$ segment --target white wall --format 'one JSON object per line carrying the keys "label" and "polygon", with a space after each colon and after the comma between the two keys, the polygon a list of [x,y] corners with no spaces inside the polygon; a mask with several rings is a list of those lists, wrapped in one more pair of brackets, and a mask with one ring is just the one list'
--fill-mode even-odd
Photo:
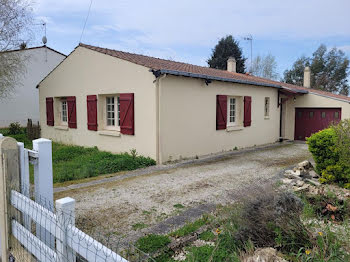
{"label": "white wall", "polygon": [[[40,114],[42,133],[42,137],[51,139],[54,141],[70,144],[91,147],[96,146],[101,150],[108,151],[114,153],[128,152],[132,149],[136,149],[139,154],[156,159],[156,88],[153,82],[155,78],[148,68],[138,65],[82,47],[77,47],[66,60],[62,63],[41,83],[39,88],[40,96]],[[113,94],[118,94],[122,93],[134,93],[135,135],[126,135],[115,132],[111,132],[115,135],[109,135],[105,133],[101,124],[98,125],[99,132],[87,130],[87,95],[98,95],[98,105],[104,101],[100,95]],[[46,97],[65,97],[67,96],[76,96],[77,122],[77,128],[60,128],[58,117],[55,117],[55,126],[47,126],[46,121]],[[98,115],[99,124],[101,119],[101,114]]]}
{"label": "white wall", "polygon": [[18,122],[25,127],[28,118],[32,119],[34,122],[39,121],[39,92],[36,87],[39,82],[66,57],[45,47],[16,51],[20,53],[20,55],[26,58],[25,66],[26,70],[19,84],[15,86],[14,92],[11,96],[0,100],[0,127],[6,127],[13,122]]}
{"label": "white wall", "polygon": [[[279,118],[280,108],[277,107],[277,99],[278,94],[277,89],[273,88],[237,84],[214,81],[207,86],[203,80],[173,76],[167,76],[161,80],[160,87],[160,144],[161,158],[160,162],[215,153],[223,151],[232,150],[236,147],[240,148],[276,142],[279,138]],[[250,127],[245,127],[238,130],[216,130],[216,95],[240,96],[252,96],[252,103],[251,116],[252,122]],[[270,97],[270,116],[267,120],[264,116],[264,109],[265,97]]]}

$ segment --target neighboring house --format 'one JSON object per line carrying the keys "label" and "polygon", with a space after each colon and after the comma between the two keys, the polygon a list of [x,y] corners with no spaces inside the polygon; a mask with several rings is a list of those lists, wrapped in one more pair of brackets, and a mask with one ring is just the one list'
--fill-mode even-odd
{"label": "neighboring house", "polygon": [[[102,150],[118,153],[136,149],[138,153],[156,159],[158,163],[184,158],[192,157],[240,148],[271,143],[284,139],[303,139],[310,134],[329,125],[331,122],[350,117],[350,98],[330,93],[269,80],[244,74],[235,73],[235,59],[228,60],[228,71],[214,69],[86,45],[81,43],[66,59],[39,84],[40,104],[40,117],[42,124],[42,136],[65,143],[86,146],[96,146]],[[310,71],[306,71],[305,85],[308,85]]]}
{"label": "neighboring house", "polygon": [[28,118],[32,119],[34,123],[39,121],[39,94],[37,89],[35,88],[39,82],[61,62],[66,56],[63,54],[55,50],[45,46],[36,47],[10,51],[5,52],[8,53],[14,53],[19,54],[24,61],[24,69],[23,74],[14,89],[12,94],[5,98],[0,99],[0,127],[7,127],[10,123],[19,122],[22,126],[26,125]]}

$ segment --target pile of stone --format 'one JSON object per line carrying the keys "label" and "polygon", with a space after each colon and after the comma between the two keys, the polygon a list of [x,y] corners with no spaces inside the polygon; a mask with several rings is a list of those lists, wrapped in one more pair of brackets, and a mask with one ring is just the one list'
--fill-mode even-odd
{"label": "pile of stone", "polygon": [[282,183],[292,188],[295,192],[302,191],[307,191],[311,185],[313,185],[317,187],[321,185],[318,180],[319,179],[319,175],[315,172],[313,167],[310,161],[306,160],[302,162],[301,162],[295,167],[291,170],[286,170],[284,173],[284,178],[282,179]]}

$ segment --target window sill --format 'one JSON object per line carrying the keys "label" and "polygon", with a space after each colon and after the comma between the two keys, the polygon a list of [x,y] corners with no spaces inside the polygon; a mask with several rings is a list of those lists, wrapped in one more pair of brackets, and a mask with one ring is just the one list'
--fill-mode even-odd
{"label": "window sill", "polygon": [[109,136],[120,137],[121,135],[120,131],[116,131],[104,130],[100,130],[102,131],[98,131],[99,136],[100,135]]}
{"label": "window sill", "polygon": [[269,116],[265,116],[264,119],[267,120],[271,118]]}
{"label": "window sill", "polygon": [[245,128],[242,126],[227,126],[226,130],[227,132],[234,131],[242,130]]}
{"label": "window sill", "polygon": [[59,130],[63,130],[67,131],[69,129],[68,126],[54,126],[54,128]]}

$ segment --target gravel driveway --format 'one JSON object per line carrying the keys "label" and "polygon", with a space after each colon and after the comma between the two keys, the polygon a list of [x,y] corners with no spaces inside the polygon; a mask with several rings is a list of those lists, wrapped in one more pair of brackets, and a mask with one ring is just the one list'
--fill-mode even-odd
{"label": "gravel driveway", "polygon": [[145,175],[128,178],[95,186],[57,193],[56,197],[70,196],[77,200],[76,207],[79,226],[90,234],[108,232],[120,236],[137,236],[153,228],[162,221],[199,206],[211,207],[220,204],[225,205],[234,201],[236,192],[242,192],[248,186],[264,184],[277,174],[282,169],[295,164],[310,157],[306,144],[284,144],[280,146],[239,153],[230,156],[223,159],[185,166],[164,171],[158,171]]}

